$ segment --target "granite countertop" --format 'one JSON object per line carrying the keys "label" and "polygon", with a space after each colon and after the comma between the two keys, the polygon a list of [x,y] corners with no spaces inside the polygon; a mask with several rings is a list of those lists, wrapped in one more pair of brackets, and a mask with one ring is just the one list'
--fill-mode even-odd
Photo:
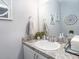
{"label": "granite countertop", "polygon": [[74,55],[66,52],[65,51],[64,47],[65,45],[66,44],[62,43],[60,48],[56,50],[48,51],[37,48],[39,47],[34,46],[34,42],[39,41],[37,40],[31,40],[27,41],[23,41],[22,43],[30,48],[36,52],[46,57],[46,58],[53,59],[79,59],[79,56]]}

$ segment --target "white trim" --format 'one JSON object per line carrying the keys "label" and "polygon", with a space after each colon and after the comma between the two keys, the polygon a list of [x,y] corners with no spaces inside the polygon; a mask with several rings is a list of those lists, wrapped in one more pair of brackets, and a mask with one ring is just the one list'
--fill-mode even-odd
{"label": "white trim", "polygon": [[0,21],[1,19],[4,20],[2,19],[8,20],[12,20],[12,18],[10,18],[0,17]]}

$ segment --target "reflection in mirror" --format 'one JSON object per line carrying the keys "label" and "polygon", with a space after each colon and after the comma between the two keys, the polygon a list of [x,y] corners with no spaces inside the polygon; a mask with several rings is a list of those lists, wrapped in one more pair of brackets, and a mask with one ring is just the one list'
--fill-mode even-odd
{"label": "reflection in mirror", "polygon": [[8,18],[8,7],[7,3],[3,0],[0,0],[0,17]]}

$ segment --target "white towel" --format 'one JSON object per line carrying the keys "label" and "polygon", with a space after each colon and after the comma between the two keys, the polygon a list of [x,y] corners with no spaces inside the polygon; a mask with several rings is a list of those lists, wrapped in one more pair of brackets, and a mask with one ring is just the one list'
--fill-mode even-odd
{"label": "white towel", "polygon": [[26,27],[26,34],[29,35],[33,35],[33,21],[29,19]]}

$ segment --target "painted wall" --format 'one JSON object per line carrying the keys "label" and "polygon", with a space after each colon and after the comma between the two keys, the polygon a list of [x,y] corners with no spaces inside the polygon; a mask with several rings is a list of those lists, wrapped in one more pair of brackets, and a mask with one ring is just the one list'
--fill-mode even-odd
{"label": "painted wall", "polygon": [[[64,34],[68,34],[69,30],[74,30],[75,34],[79,34],[79,0],[60,0],[61,7],[60,5],[61,9],[61,29],[62,27],[61,32],[63,32]],[[76,24],[72,25],[66,25],[64,22],[65,17],[69,15],[76,15],[78,18],[78,22]]]}
{"label": "painted wall", "polygon": [[[36,26],[37,24],[36,25],[37,18],[37,14],[36,10],[37,12],[36,6],[37,8],[36,1],[32,0],[13,0],[13,20],[15,21],[1,21],[0,19],[0,59],[23,59],[23,53],[22,49],[21,38],[24,36],[25,32],[26,26],[28,19],[29,16],[32,16],[32,18],[35,23],[34,25]],[[34,30],[37,31],[37,29]],[[10,0],[6,0],[8,1]]]}

